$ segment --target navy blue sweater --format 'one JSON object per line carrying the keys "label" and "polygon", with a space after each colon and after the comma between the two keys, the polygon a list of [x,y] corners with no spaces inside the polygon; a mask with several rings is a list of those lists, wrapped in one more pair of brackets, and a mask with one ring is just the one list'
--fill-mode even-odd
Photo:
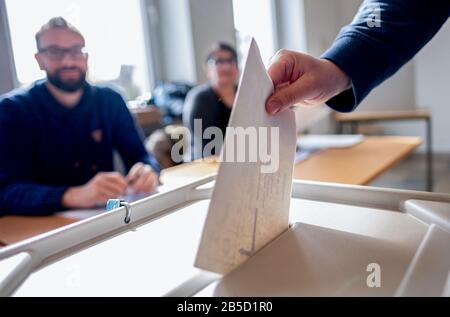
{"label": "navy blue sweater", "polygon": [[[357,15],[351,24],[343,28],[332,45],[322,56],[338,65],[352,79],[352,88],[329,100],[326,104],[337,111],[346,112],[354,110],[359,103],[366,97],[371,90],[393,74],[416,54],[436,33],[446,21],[450,14],[450,1],[408,0],[365,0]],[[379,12],[379,21],[372,19],[374,12],[377,16]],[[372,10],[378,6],[379,10]]]}
{"label": "navy blue sweater", "polygon": [[64,209],[61,204],[62,196],[68,187],[85,184],[100,171],[113,171],[113,152],[117,149],[128,171],[137,161],[152,165],[159,172],[158,164],[146,151],[134,121],[123,100],[119,94],[108,88],[95,87],[85,83],[82,99],[74,108],[68,108],[60,105],[50,93],[43,81],[38,81],[29,88],[20,92],[14,92],[0,97],[0,214],[41,215]]}

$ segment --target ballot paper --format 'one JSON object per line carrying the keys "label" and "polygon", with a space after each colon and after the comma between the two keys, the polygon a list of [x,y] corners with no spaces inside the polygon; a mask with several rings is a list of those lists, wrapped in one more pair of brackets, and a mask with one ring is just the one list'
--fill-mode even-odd
{"label": "ballot paper", "polygon": [[[198,251],[195,266],[205,270],[221,274],[226,274],[248,259],[261,248],[288,229],[289,213],[293,167],[296,144],[295,116],[292,110],[288,109],[270,117],[265,110],[265,101],[273,90],[273,84],[267,73],[261,58],[256,42],[252,40],[238,90],[222,149],[221,160]],[[233,142],[240,136],[230,132],[230,128],[236,132],[240,129],[249,132],[247,141],[253,137],[252,142]],[[229,160],[230,149],[240,153],[247,151],[245,160]],[[260,154],[263,141],[267,142],[269,157]],[[255,130],[259,142],[254,139]],[[255,151],[255,143],[260,147]]]}

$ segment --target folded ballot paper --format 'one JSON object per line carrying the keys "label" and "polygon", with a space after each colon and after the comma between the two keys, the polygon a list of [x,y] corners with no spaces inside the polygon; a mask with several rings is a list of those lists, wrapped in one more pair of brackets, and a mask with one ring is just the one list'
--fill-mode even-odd
{"label": "folded ballot paper", "polygon": [[236,97],[221,153],[220,164],[199,247],[195,264],[199,268],[224,275],[245,261],[266,244],[288,229],[289,213],[293,167],[296,144],[295,116],[292,110],[288,109],[274,116],[269,116],[265,110],[265,101],[273,90],[273,84],[266,71],[256,42],[252,40]]}

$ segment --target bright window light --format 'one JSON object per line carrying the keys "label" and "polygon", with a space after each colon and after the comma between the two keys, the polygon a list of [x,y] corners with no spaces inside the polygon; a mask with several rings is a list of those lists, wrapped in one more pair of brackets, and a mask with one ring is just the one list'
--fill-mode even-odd
{"label": "bright window light", "polygon": [[256,40],[260,49],[263,60],[266,64],[275,52],[275,34],[273,8],[272,0],[233,0],[234,25],[235,25],[238,49],[241,62],[247,53],[249,44],[252,37]]}
{"label": "bright window light", "polygon": [[[34,57],[36,50],[34,36],[41,26],[48,21],[51,17],[62,16],[81,31],[86,40],[86,48],[89,55],[89,79],[93,82],[113,81],[113,83],[120,82],[118,78],[121,69],[134,69],[133,80],[135,84],[125,88],[129,100],[150,89],[141,14],[140,0],[41,0],[37,1],[21,0],[6,0],[7,10],[11,33],[12,44],[18,79],[22,84],[28,84],[46,75],[39,69]],[[132,67],[121,65],[132,65]]]}

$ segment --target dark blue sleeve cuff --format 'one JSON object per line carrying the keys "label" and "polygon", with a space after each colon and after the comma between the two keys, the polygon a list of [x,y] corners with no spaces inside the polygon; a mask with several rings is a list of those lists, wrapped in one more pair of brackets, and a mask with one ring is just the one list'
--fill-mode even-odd
{"label": "dark blue sleeve cuff", "polygon": [[68,209],[62,205],[62,199],[65,192],[67,191],[68,187],[63,186],[59,186],[57,187],[53,187],[47,191],[47,198],[44,204],[44,208],[48,208],[48,212],[61,211]]}
{"label": "dark blue sleeve cuff", "polygon": [[333,44],[321,57],[332,62],[342,69],[350,78],[352,83],[352,88],[334,97],[325,103],[334,110],[341,112],[349,112],[353,111],[375,86],[381,83],[384,78],[384,71],[388,62],[386,57],[380,48],[370,43],[368,40],[364,39],[364,35],[356,33],[348,33],[337,38]]}
{"label": "dark blue sleeve cuff", "polygon": [[0,207],[0,215],[18,215],[33,216],[50,215],[56,212],[68,209],[62,205],[62,199],[67,187],[63,186],[50,186],[31,184],[24,184],[12,184],[2,189],[0,193],[0,201],[2,204]]}

